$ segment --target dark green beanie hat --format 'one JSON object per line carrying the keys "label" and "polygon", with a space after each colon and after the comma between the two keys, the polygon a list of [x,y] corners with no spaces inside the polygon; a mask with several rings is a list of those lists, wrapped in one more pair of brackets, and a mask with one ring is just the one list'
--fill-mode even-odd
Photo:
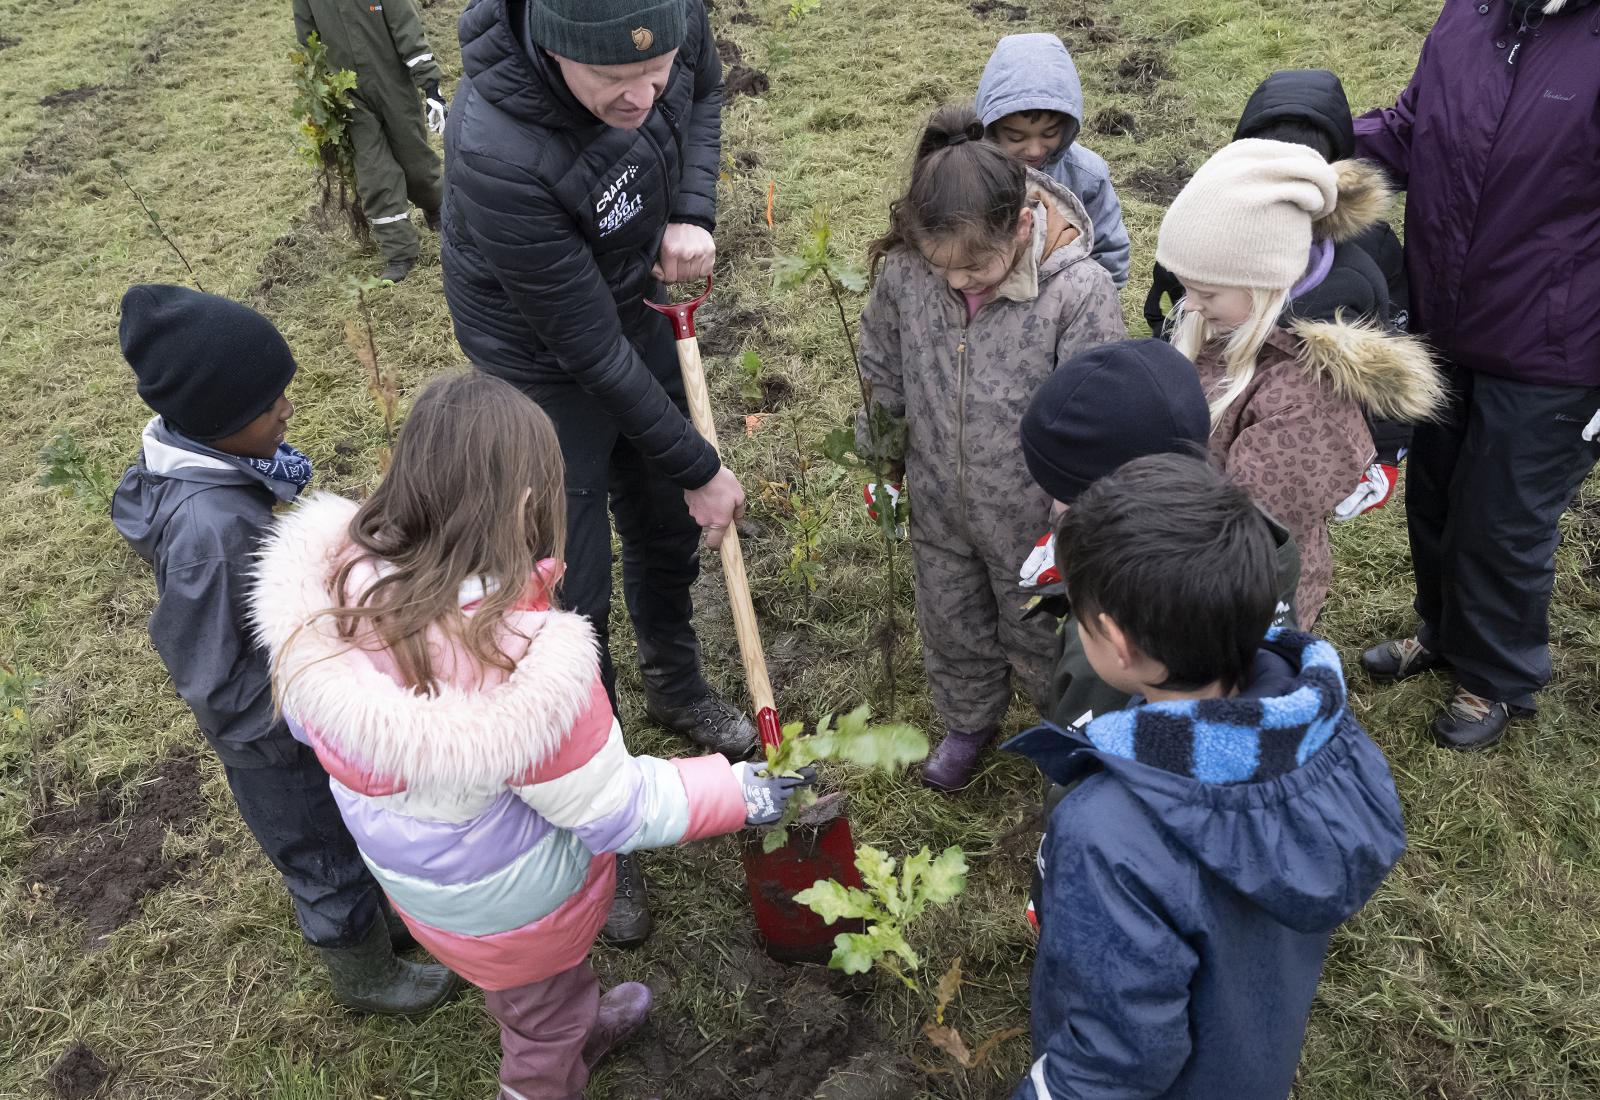
{"label": "dark green beanie hat", "polygon": [[534,45],[575,62],[592,65],[621,65],[650,60],[680,47],[686,34],[686,0],[527,0],[528,36]]}

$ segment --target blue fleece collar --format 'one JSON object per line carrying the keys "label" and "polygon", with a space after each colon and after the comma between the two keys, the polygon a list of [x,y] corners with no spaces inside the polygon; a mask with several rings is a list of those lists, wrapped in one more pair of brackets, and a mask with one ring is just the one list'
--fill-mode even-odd
{"label": "blue fleece collar", "polygon": [[1347,699],[1339,656],[1331,645],[1311,635],[1276,627],[1268,632],[1265,647],[1285,659],[1296,670],[1285,693],[1258,698],[1245,694],[1231,698],[1147,703],[1096,718],[1080,732],[1101,753],[1131,760],[1207,783],[1224,784],[1267,781],[1300,767],[1333,736]]}

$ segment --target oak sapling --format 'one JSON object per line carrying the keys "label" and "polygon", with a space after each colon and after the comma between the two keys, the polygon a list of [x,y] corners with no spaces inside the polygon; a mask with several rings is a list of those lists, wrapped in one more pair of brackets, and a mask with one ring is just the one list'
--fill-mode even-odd
{"label": "oak sapling", "polygon": [[365,239],[371,230],[355,192],[355,141],[349,127],[353,108],[349,97],[356,87],[357,74],[347,69],[332,70],[328,64],[326,47],[313,31],[303,45],[288,54],[294,67],[293,80],[296,93],[292,109],[298,121],[302,153],[316,173],[320,191],[318,211],[325,216],[331,212],[343,217],[358,239]]}
{"label": "oak sapling", "polygon": [[[893,773],[925,759],[929,750],[927,734],[906,723],[872,723],[868,706],[862,705],[845,715],[821,719],[812,735],[803,735],[803,723],[788,723],[783,729],[783,740],[777,748],[766,747],[766,773],[773,776],[798,774],[800,769],[820,761],[844,762]],[[783,818],[768,829],[763,836],[763,850],[771,854],[787,842],[789,827],[819,800],[814,791],[806,787],[790,800]]]}
{"label": "oak sapling", "polygon": [[385,444],[379,455],[379,473],[386,472],[394,445],[398,408],[398,388],[393,372],[384,370],[379,360],[375,339],[369,300],[370,294],[393,283],[373,277],[361,278],[352,276],[347,281],[347,290],[357,304],[359,319],[351,318],[346,322],[346,342],[361,364],[366,375],[367,386],[379,409],[383,425]]}
{"label": "oak sapling", "polygon": [[[880,485],[901,481],[901,471],[891,470],[890,454],[904,454],[906,426],[873,400],[872,387],[863,370],[843,299],[844,292],[865,293],[868,281],[864,271],[837,258],[833,245],[831,221],[825,210],[813,210],[809,232],[798,253],[776,258],[770,263],[776,289],[792,290],[820,277],[835,306],[860,389],[872,454],[860,457],[862,465],[872,471],[874,481]],[[882,656],[884,709],[891,716],[897,712],[895,652],[898,635],[896,545],[896,528],[904,523],[900,506],[878,509],[876,522],[885,553],[884,598],[885,617],[876,634]],[[846,447],[835,430],[825,442],[825,453],[837,461],[856,451],[853,436]]]}

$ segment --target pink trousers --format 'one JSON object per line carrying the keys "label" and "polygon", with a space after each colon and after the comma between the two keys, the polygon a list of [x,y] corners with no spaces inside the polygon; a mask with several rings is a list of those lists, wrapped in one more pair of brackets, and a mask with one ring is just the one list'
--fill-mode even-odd
{"label": "pink trousers", "polygon": [[502,991],[484,991],[487,1010],[500,1023],[502,1054],[500,1074],[501,1100],[580,1100],[590,1074],[581,1054],[598,1015],[599,983],[587,961],[547,979]]}

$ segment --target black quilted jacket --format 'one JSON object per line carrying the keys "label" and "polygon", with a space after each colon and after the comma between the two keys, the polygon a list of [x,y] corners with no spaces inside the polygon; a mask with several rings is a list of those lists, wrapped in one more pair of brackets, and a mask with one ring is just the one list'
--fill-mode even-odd
{"label": "black quilted jacket", "polygon": [[521,0],[474,0],[459,20],[463,70],[446,131],[446,198],[442,255],[445,289],[458,341],[475,366],[519,385],[575,382],[594,395],[644,456],[685,489],[703,486],[720,466],[715,452],[680,413],[637,352],[663,322],[641,302],[663,290],[650,274],[668,221],[713,228],[720,149],[721,66],[702,0],[688,0],[688,31],[663,94],[642,128],[629,132],[602,125],[570,94],[554,62],[523,44]]}

